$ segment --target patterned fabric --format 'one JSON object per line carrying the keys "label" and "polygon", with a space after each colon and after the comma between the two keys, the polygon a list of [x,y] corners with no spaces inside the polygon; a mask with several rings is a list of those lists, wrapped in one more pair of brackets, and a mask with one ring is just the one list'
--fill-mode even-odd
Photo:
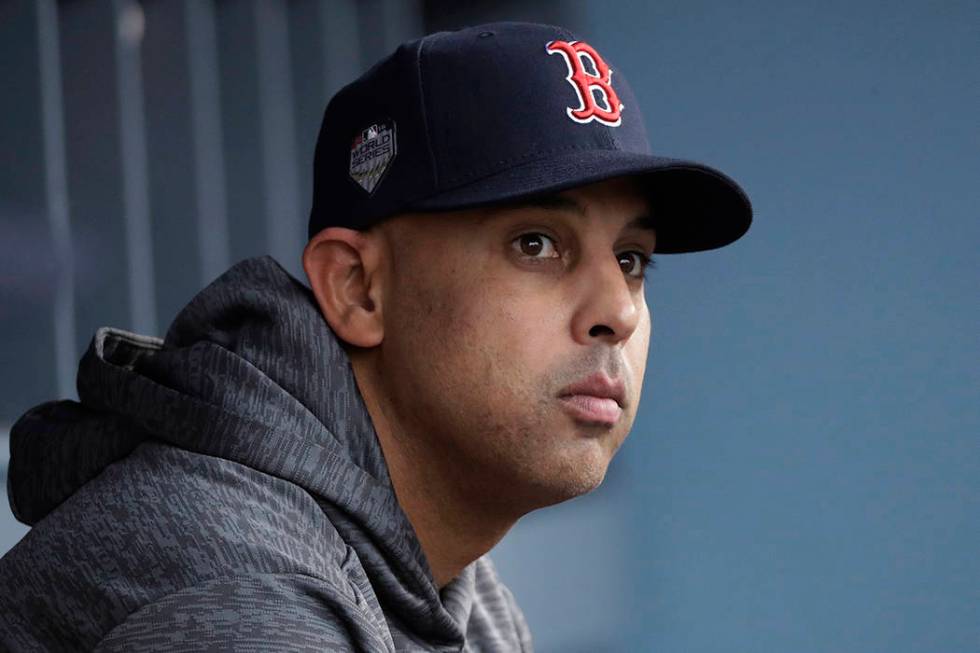
{"label": "patterned fabric", "polygon": [[382,452],[344,350],[321,315],[309,290],[267,256],[240,262],[194,298],[177,317],[162,340],[107,327],[98,330],[79,367],[79,401],[49,402],[30,410],[12,428],[8,491],[13,514],[34,528],[0,560],[0,649],[14,651],[531,651],[531,639],[522,613],[485,555],[439,591],[413,528],[396,500]]}

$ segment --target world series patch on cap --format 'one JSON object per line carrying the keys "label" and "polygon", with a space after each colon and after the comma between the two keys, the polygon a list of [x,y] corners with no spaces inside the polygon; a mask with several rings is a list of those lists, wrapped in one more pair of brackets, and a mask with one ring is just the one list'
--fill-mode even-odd
{"label": "world series patch on cap", "polygon": [[702,163],[652,154],[640,109],[623,73],[590,44],[560,27],[507,21],[434,34],[404,44],[334,96],[327,106],[316,146],[313,201],[308,236],[332,225],[363,230],[390,216],[408,211],[442,211],[483,206],[566,189],[620,176],[636,176],[649,196],[657,234],[656,253],[676,253],[712,249],[732,243],[747,231],[752,221],[752,204],[737,183],[721,172]]}

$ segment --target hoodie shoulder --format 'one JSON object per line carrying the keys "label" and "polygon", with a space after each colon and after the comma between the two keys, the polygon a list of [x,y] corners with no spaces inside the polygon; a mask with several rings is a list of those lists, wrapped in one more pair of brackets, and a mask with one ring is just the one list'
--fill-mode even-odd
{"label": "hoodie shoulder", "polygon": [[93,650],[97,653],[161,652],[179,649],[183,651],[234,650],[274,650],[286,653],[331,650],[378,652],[395,650],[391,639],[358,604],[338,595],[336,588],[329,582],[300,574],[257,574],[211,580],[166,596],[136,611],[104,637]]}
{"label": "hoodie shoulder", "polygon": [[300,576],[321,583],[320,595],[328,590],[337,605],[357,606],[357,610],[369,615],[371,599],[360,594],[365,571],[311,495],[293,483],[231,461],[149,441],[137,447],[129,457],[110,465],[44,519],[0,561],[0,582],[13,590],[0,598],[6,623],[0,625],[0,635],[10,638],[36,636],[49,648],[71,642],[86,642],[90,649],[107,633],[143,607],[218,579],[256,576]]}

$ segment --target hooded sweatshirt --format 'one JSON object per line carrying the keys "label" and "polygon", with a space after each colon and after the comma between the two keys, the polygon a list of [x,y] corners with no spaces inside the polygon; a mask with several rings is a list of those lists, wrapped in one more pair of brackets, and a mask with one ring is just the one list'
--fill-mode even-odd
{"label": "hooded sweatshirt", "polygon": [[107,327],[98,330],[80,364],[77,381],[79,401],[48,402],[30,410],[11,428],[8,496],[15,517],[34,528],[0,560],[0,650],[92,651],[531,651],[530,634],[521,612],[486,555],[476,560],[440,591],[413,528],[397,501],[377,436],[343,348],[321,314],[309,289],[267,256],[238,263],[199,294],[178,314],[163,340]]}

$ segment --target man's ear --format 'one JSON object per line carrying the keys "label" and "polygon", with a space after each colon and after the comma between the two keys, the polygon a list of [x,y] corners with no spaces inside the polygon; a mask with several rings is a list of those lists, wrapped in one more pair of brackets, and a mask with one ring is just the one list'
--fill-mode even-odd
{"label": "man's ear", "polygon": [[378,346],[382,341],[384,334],[382,303],[384,281],[381,267],[383,253],[381,239],[375,234],[339,227],[331,227],[319,231],[308,243],[303,254],[303,266],[321,311],[330,326],[339,338],[351,345],[367,348]]}

